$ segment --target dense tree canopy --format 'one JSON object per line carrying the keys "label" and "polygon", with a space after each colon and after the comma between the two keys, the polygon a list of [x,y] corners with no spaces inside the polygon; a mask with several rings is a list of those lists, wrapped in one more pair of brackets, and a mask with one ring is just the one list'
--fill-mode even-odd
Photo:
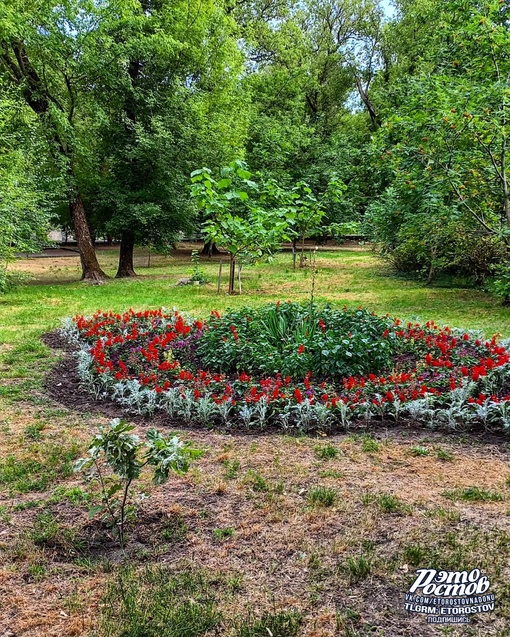
{"label": "dense tree canopy", "polygon": [[[135,244],[168,248],[180,232],[199,228],[207,218],[190,194],[190,173],[207,165],[212,179],[220,179],[220,168],[242,159],[257,179],[289,194],[302,182],[319,201],[325,201],[330,183],[342,183],[342,196],[329,199],[317,222],[303,234],[338,231],[347,222],[358,221],[396,268],[424,276],[429,282],[443,272],[460,272],[482,282],[498,268],[504,281],[510,241],[510,191],[507,174],[507,126],[510,79],[509,3],[499,0],[395,0],[391,18],[378,0],[265,0],[233,1],[103,0],[43,0],[35,4],[6,0],[0,9],[1,186],[2,192],[1,223],[6,229],[2,257],[34,245],[52,214],[69,219],[80,248],[84,278],[102,278],[92,245],[94,236],[107,234],[121,242],[118,276],[134,275],[132,254]],[[12,223],[22,215],[26,224]]]}

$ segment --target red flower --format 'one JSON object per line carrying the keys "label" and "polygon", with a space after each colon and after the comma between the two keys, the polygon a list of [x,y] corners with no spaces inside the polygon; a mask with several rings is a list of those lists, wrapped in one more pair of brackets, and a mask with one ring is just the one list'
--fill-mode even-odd
{"label": "red flower", "polygon": [[294,395],[295,399],[298,403],[302,403],[303,401],[303,397],[301,392],[297,387],[294,391]]}
{"label": "red flower", "polygon": [[300,346],[299,344],[298,350],[298,354],[300,355],[304,352],[305,348],[303,344],[301,344]]}

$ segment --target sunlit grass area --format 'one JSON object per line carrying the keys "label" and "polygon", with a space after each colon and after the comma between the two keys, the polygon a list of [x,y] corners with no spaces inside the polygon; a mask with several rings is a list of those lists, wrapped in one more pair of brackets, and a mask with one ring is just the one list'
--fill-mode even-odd
{"label": "sunlit grass area", "polygon": [[[123,310],[131,307],[139,309],[159,307],[174,307],[199,315],[206,315],[213,309],[260,304],[276,300],[310,300],[312,281],[310,268],[293,270],[291,253],[281,253],[271,262],[244,268],[242,275],[242,295],[227,296],[226,291],[227,262],[224,258],[222,292],[217,293],[219,257],[201,259],[201,266],[211,282],[203,286],[176,286],[178,279],[190,276],[191,266],[190,253],[194,246],[190,245],[170,256],[151,255],[149,268],[147,251],[138,251],[134,260],[139,277],[126,280],[111,279],[101,286],[79,283],[79,261],[77,257],[62,257],[54,259],[31,259],[18,262],[14,269],[31,273],[34,279],[0,299],[0,338],[5,344],[27,336],[27,330],[36,332],[58,326],[61,317],[104,309]],[[483,291],[451,283],[428,287],[422,282],[396,276],[369,248],[358,246],[319,251],[316,263],[319,270],[315,283],[315,302],[343,306],[364,306],[378,313],[389,313],[403,319],[418,318],[423,321],[432,319],[441,324],[482,330],[488,335],[499,333],[506,337],[510,336],[510,311],[499,304],[498,299]],[[98,258],[109,275],[115,275],[117,250],[100,250]]]}

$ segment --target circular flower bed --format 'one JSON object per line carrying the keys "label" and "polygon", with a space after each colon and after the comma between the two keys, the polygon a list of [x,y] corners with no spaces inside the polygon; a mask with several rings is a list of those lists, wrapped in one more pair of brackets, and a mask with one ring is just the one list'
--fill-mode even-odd
{"label": "circular flower bed", "polygon": [[464,428],[477,424],[502,429],[510,427],[510,351],[505,343],[481,338],[480,334],[439,326],[429,321],[425,325],[377,316],[365,310],[319,308],[287,302],[255,309],[246,308],[221,315],[214,311],[205,322],[164,310],[125,313],[99,312],[90,318],[79,316],[68,322],[63,332],[81,345],[79,372],[82,382],[98,397],[108,395],[127,408],[143,415],[164,409],[172,418],[211,426],[215,424],[266,427],[270,425],[303,431],[346,427],[353,421],[407,418],[433,427]]}

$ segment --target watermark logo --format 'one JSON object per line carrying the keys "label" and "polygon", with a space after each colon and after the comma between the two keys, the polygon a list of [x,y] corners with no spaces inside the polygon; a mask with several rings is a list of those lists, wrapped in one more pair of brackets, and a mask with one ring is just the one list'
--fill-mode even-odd
{"label": "watermark logo", "polygon": [[420,569],[416,571],[417,576],[405,596],[404,609],[409,612],[427,615],[427,623],[440,624],[466,624],[471,622],[470,616],[475,614],[494,611],[495,605],[495,597],[489,590],[491,585],[487,576],[482,574],[480,569],[475,568],[469,572],[465,571],[438,571],[434,569]]}

